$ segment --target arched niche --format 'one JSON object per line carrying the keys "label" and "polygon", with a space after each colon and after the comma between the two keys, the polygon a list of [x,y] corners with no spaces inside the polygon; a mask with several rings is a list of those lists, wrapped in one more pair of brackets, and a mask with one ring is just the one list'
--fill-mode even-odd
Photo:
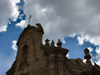
{"label": "arched niche", "polygon": [[27,56],[28,46],[26,45],[24,45],[21,52],[21,62],[22,64],[27,63]]}
{"label": "arched niche", "polygon": [[27,58],[28,46],[26,45],[25,44],[22,48],[21,52],[20,61],[19,70],[24,70],[26,66],[27,68],[28,65]]}

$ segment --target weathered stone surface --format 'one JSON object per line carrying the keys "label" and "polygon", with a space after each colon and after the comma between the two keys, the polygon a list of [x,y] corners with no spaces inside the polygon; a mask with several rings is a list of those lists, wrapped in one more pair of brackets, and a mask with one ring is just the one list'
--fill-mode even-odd
{"label": "weathered stone surface", "polygon": [[35,26],[28,25],[20,35],[17,43],[18,48],[18,52],[16,58],[16,59],[13,64],[11,68],[5,73],[8,75],[100,75],[100,67],[95,63],[94,67],[93,65],[92,65],[90,60],[91,56],[89,54],[89,50],[87,48],[84,50],[85,54],[84,58],[86,59],[86,64],[82,61],[83,60],[79,58],[75,59],[68,59],[66,56],[66,54],[70,51],[61,47],[62,43],[61,44],[60,39],[58,40],[57,45],[59,47],[55,47],[53,39],[50,45],[48,38],[47,40],[46,38],[45,45],[42,44],[42,37],[44,33],[43,29],[41,25],[41,24],[38,23],[38,24],[35,25],[39,27],[33,27]]}

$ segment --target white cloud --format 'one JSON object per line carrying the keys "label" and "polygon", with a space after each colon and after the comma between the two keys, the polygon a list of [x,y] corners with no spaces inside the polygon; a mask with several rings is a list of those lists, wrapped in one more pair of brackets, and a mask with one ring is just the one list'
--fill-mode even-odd
{"label": "white cloud", "polygon": [[8,23],[9,22],[8,19],[11,18],[14,20],[16,19],[19,14],[18,7],[17,8],[16,3],[20,2],[20,0],[0,0],[0,32],[4,32],[7,31]]}
{"label": "white cloud", "polygon": [[0,28],[0,32],[4,32],[7,31],[7,25],[1,25]]}
{"label": "white cloud", "polygon": [[27,25],[25,20],[21,20],[20,23],[17,23],[16,26],[23,28],[25,28]]}
{"label": "white cloud", "polygon": [[15,40],[13,40],[12,43],[12,48],[13,50],[17,50],[17,46],[16,45],[17,41]]}
{"label": "white cloud", "polygon": [[89,47],[88,48],[91,53],[93,50],[93,48]]}
{"label": "white cloud", "polygon": [[20,0],[10,0],[12,7],[12,13],[11,14],[13,18],[13,21],[17,21],[15,20],[17,19],[19,14],[18,8],[19,7],[15,4],[20,2]]}
{"label": "white cloud", "polygon": [[84,43],[84,38],[79,36],[77,37],[79,45],[83,45]]}

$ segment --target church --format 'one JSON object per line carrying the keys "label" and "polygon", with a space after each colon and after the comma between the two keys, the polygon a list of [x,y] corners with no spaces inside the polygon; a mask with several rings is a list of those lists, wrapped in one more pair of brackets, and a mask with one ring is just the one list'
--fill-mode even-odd
{"label": "church", "polygon": [[49,41],[51,40],[47,39],[45,40],[45,44],[42,43],[42,39],[44,32],[44,31],[40,23],[37,23],[36,26],[32,26],[29,24],[23,31],[20,35],[17,43],[18,49],[17,55],[16,58],[11,67],[6,73],[6,75],[100,75],[100,66],[98,66],[95,62],[94,65],[92,65],[90,60],[91,56],[89,53],[89,51],[86,47],[86,49],[84,49],[85,56],[83,57],[86,59],[86,63],[84,63],[82,59],[79,58],[75,59],[70,59],[65,56],[68,54],[69,50],[64,48],[62,48],[62,43],[59,38],[57,44],[57,46],[55,46],[55,42],[52,40],[51,44]]}

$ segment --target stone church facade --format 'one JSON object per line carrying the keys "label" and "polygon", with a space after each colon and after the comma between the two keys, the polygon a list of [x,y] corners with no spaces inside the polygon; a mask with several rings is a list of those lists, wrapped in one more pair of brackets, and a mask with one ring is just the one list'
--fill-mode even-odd
{"label": "stone church facade", "polygon": [[13,64],[12,63],[12,67],[5,73],[8,75],[100,75],[100,68],[96,63],[93,65],[92,65],[90,60],[91,56],[89,54],[89,50],[86,48],[84,51],[85,55],[84,58],[86,59],[86,63],[83,62],[82,59],[78,58],[79,59],[68,59],[66,56],[69,51],[70,50],[62,48],[62,44],[60,40],[60,38],[57,43],[57,48],[55,45],[53,39],[51,43],[50,44],[48,39],[45,40],[45,46],[42,42],[42,37],[44,33],[43,29],[41,25],[40,23],[39,25],[39,23],[35,25],[38,27],[32,26],[29,24],[23,31],[20,35],[17,43],[18,49],[17,55],[15,60]]}

